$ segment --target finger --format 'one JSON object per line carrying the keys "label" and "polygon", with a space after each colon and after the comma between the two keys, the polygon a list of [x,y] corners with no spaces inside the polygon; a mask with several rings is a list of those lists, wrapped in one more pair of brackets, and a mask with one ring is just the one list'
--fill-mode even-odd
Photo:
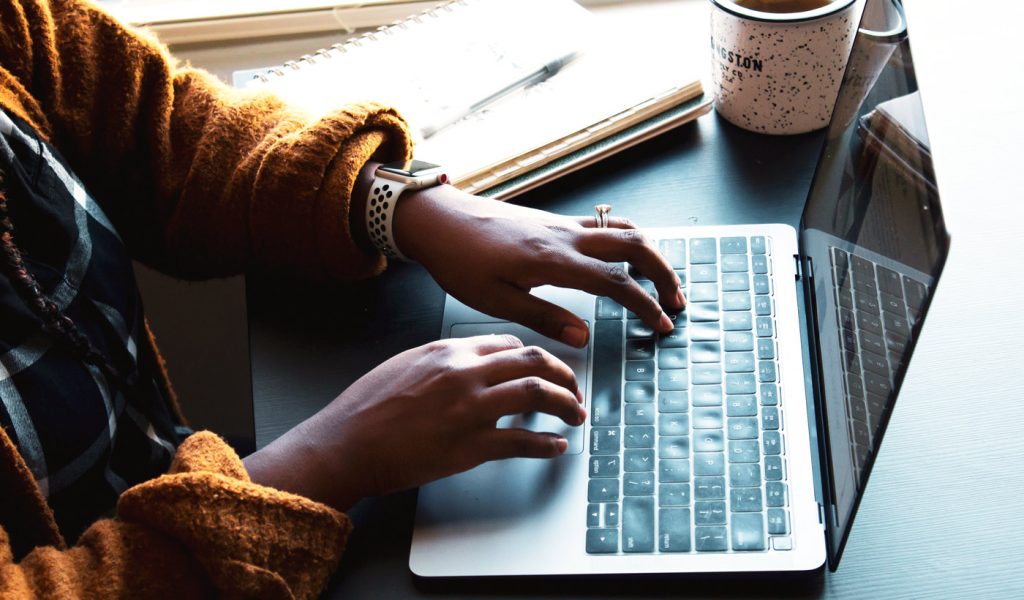
{"label": "finger", "polygon": [[503,285],[481,303],[480,309],[493,316],[517,322],[547,337],[555,339],[574,347],[584,347],[589,339],[589,331],[583,320],[571,312],[559,306],[531,295],[526,291],[510,284]]}
{"label": "finger", "polygon": [[544,283],[582,290],[598,296],[607,296],[634,312],[645,322],[661,333],[666,333],[673,328],[672,320],[666,315],[656,300],[630,276],[620,264],[606,262],[580,254],[573,257],[566,258],[562,264],[551,266]]}
{"label": "finger", "polygon": [[[635,229],[633,222],[626,218],[622,217],[618,217],[608,216],[607,221],[607,227],[614,229]],[[598,229],[597,217],[593,216],[585,217],[581,216],[571,217],[581,225],[587,228]]]}
{"label": "finger", "polygon": [[467,346],[473,351],[480,356],[490,355],[495,353],[524,348],[521,340],[515,336],[510,334],[488,334],[463,338],[452,338],[452,343],[463,344]]}
{"label": "finger", "polygon": [[578,393],[578,385],[573,371],[569,366],[549,352],[537,346],[529,346],[491,354],[481,361],[480,367],[484,372],[484,380],[490,386],[513,380],[533,376],[542,378],[564,388],[574,394]]}
{"label": "finger", "polygon": [[532,412],[541,412],[555,416],[572,426],[580,425],[585,421],[586,411],[580,403],[577,395],[565,387],[536,376],[529,376],[507,381],[489,388],[479,396],[482,407],[481,416],[486,416],[486,422],[493,423],[503,416]]}
{"label": "finger", "polygon": [[606,262],[627,261],[652,281],[663,305],[672,309],[681,310],[685,305],[685,299],[680,288],[681,282],[668,261],[638,229],[613,230],[593,230],[582,233],[577,246],[580,252]]}
{"label": "finger", "polygon": [[496,460],[519,457],[534,458],[554,458],[564,453],[568,446],[568,442],[564,437],[551,433],[541,433],[515,428],[490,430],[482,436],[478,446],[483,460]]}

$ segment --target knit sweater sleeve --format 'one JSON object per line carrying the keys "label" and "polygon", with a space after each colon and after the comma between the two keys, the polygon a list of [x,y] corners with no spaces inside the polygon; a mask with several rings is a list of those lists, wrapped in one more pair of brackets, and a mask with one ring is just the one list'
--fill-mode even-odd
{"label": "knit sweater sleeve", "polygon": [[238,456],[213,433],[197,433],[184,441],[168,474],[128,489],[118,501],[118,518],[102,520],[92,525],[72,548],[37,547],[15,562],[5,531],[0,527],[0,597],[118,597],[177,598],[208,597],[312,598],[322,590],[339,560],[352,525],[343,514],[304,498],[251,483]]}
{"label": "knit sweater sleeve", "polygon": [[114,222],[134,257],[174,276],[196,278],[226,275],[252,268],[323,278],[367,276],[384,267],[381,255],[361,249],[349,232],[349,199],[357,173],[368,159],[397,160],[411,156],[411,142],[405,122],[394,109],[372,103],[349,105],[315,119],[270,95],[233,90],[201,70],[177,66],[164,47],[146,35],[131,30],[85,0],[1,0],[0,5],[0,105],[32,123],[59,150]]}

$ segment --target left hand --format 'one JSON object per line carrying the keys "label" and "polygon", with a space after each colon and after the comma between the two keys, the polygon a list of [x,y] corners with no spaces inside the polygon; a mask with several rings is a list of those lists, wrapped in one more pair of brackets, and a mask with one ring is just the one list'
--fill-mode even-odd
{"label": "left hand", "polygon": [[663,309],[620,265],[627,261],[653,282],[665,308],[680,311],[685,303],[677,274],[654,246],[626,218],[610,217],[608,228],[598,229],[594,217],[568,217],[507,203],[472,196],[447,184],[408,194],[397,206],[394,219],[395,241],[405,255],[423,264],[447,292],[466,304],[491,315],[520,323],[542,334],[579,348],[588,341],[588,330],[581,317],[530,294],[532,288],[546,284],[583,290],[595,295],[610,297],[634,313],[661,334],[672,330],[672,322]]}

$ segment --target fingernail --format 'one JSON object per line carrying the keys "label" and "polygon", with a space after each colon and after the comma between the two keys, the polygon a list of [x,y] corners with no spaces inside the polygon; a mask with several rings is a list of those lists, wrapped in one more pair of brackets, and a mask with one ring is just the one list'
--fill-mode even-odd
{"label": "fingernail", "polygon": [[568,441],[564,438],[559,437],[555,439],[555,446],[558,454],[563,454],[567,449],[568,445]]}
{"label": "fingernail", "polygon": [[560,340],[567,344],[576,347],[581,347],[585,345],[588,338],[588,334],[587,330],[574,325],[565,325],[560,332]]}
{"label": "fingernail", "polygon": [[682,289],[678,289],[676,297],[676,305],[680,308],[684,308],[686,304],[685,296]]}
{"label": "fingernail", "polygon": [[674,327],[672,320],[663,312],[659,323],[660,330],[664,333],[671,331]]}
{"label": "fingernail", "polygon": [[579,419],[578,424],[582,424],[586,421],[587,415],[588,414],[586,410],[586,409],[581,406],[579,408]]}
{"label": "fingernail", "polygon": [[575,392],[576,397],[579,404],[583,404],[584,400],[582,393],[578,387],[577,388]]}

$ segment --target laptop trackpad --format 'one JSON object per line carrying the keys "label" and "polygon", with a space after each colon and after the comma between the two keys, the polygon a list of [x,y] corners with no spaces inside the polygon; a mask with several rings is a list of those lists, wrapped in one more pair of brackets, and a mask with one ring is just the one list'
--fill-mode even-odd
{"label": "laptop trackpad", "polygon": [[[540,346],[566,363],[574,371],[582,396],[587,399],[587,358],[589,346],[581,349],[572,347],[543,336],[519,324],[508,322],[490,322],[488,323],[460,323],[452,325],[449,337],[458,338],[494,334],[511,334],[516,336],[526,345]],[[584,426],[574,427],[566,424],[560,418],[544,413],[534,412],[503,417],[496,425],[500,428],[518,427],[533,431],[557,433],[565,437],[569,443],[565,454],[579,454],[583,448]]]}

